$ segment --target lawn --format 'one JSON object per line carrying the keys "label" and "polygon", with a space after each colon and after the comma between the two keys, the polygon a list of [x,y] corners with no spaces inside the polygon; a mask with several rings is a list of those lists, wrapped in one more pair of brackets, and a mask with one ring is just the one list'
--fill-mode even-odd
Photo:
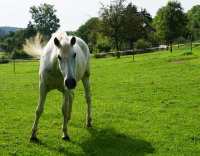
{"label": "lawn", "polygon": [[61,138],[62,132],[61,128],[62,122],[61,104],[62,98],[61,94],[57,91],[53,91],[48,95],[45,107],[45,111],[40,120],[38,137],[42,140],[40,144],[29,143],[29,139],[38,96],[38,62],[16,62],[16,74],[13,73],[12,63],[0,65],[0,151],[0,155],[25,155],[40,156],[45,155],[93,156],[129,156],[160,155],[179,156],[200,155],[200,48],[194,48],[193,55],[184,55],[185,49],[176,50],[172,54],[168,52],[163,52],[144,54],[135,56],[135,61],[132,60],[132,56],[126,56],[119,59],[114,58],[96,59],[92,59],[91,64],[92,73],[91,77],[93,100],[93,128],[89,129],[84,127],[86,106],[83,94],[83,88],[80,82],[75,92],[75,99],[73,105],[72,118],[69,125],[69,134],[71,138],[71,142],[64,142]]}

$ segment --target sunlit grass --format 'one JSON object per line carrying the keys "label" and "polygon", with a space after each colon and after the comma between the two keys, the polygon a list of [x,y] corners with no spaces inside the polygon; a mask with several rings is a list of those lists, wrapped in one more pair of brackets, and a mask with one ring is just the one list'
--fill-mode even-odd
{"label": "sunlit grass", "polygon": [[151,155],[198,155],[200,152],[200,59],[200,48],[194,48],[192,55],[182,55],[186,52],[182,49],[177,49],[173,53],[167,52],[152,53],[136,55],[134,63],[131,56],[120,57],[121,59],[112,58],[100,59],[92,59],[91,64],[91,69],[92,73],[91,77],[93,101],[93,129],[87,129],[84,127],[85,119],[85,103],[82,84],[79,84],[75,94],[75,98],[73,106],[72,119],[69,125],[69,134],[71,138],[72,142],[64,142],[61,138],[62,133],[61,128],[62,122],[61,105],[62,97],[59,92],[53,91],[48,95],[45,107],[45,111],[40,120],[38,136],[43,143],[37,144],[29,143],[29,138],[38,96],[38,62],[16,62],[16,74],[13,73],[12,63],[0,65],[0,137],[0,155],[77,155],[102,155],[106,156]]}

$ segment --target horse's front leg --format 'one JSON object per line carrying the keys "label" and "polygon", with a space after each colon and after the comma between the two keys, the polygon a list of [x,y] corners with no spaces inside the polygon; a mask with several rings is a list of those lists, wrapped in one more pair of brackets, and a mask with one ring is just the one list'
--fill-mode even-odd
{"label": "horse's front leg", "polygon": [[90,84],[89,80],[89,76],[85,76],[85,78],[84,76],[82,80],[83,84],[85,93],[85,97],[87,106],[87,110],[86,121],[86,126],[88,127],[92,127],[92,108],[91,97]]}
{"label": "horse's front leg", "polygon": [[37,138],[37,134],[36,134],[37,132],[39,120],[41,116],[44,109],[44,106],[47,93],[46,87],[44,83],[42,82],[40,82],[39,89],[40,93],[39,94],[39,99],[37,109],[36,108],[35,120],[33,124],[31,137],[30,140],[31,141],[35,141],[39,140]]}
{"label": "horse's front leg", "polygon": [[68,134],[68,130],[67,125],[69,121],[71,118],[72,104],[74,96],[74,95],[73,91],[69,91],[71,92],[67,92],[63,94],[64,97],[63,96],[63,100],[64,98],[62,108],[63,118],[63,140],[67,140],[69,141],[70,139]]}

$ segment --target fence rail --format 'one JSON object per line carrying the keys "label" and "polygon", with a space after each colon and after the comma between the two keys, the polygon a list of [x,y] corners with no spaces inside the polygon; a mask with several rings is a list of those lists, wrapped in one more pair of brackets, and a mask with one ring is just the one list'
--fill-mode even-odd
{"label": "fence rail", "polygon": [[164,47],[159,46],[161,47],[156,47],[141,49],[129,50],[131,49],[127,50],[120,51],[110,52],[103,52],[95,54],[95,57],[98,58],[103,58],[107,56],[111,56],[115,57],[115,56],[119,57],[125,55],[130,55],[139,54],[152,52],[166,50],[167,48],[167,46],[162,46]]}
{"label": "fence rail", "polygon": [[[136,54],[140,54],[153,52],[167,50],[168,48],[168,46],[166,45],[160,45],[159,47],[155,47],[142,49],[126,50],[121,51],[109,52],[103,52],[95,54],[94,57],[99,58],[104,58],[108,56],[112,56],[115,57],[115,56],[119,57],[125,55],[132,55],[134,56]],[[187,45],[188,44],[190,43],[185,43],[183,44],[177,44],[172,46],[177,47],[182,47]],[[192,42],[192,47],[200,46],[200,42],[194,42],[193,44]]]}

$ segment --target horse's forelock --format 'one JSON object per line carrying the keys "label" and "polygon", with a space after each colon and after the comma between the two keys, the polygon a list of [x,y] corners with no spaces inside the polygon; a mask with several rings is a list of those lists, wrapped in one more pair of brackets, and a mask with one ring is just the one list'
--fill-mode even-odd
{"label": "horse's forelock", "polygon": [[56,32],[54,35],[54,39],[56,37],[59,41],[63,50],[63,52],[67,52],[70,46],[70,37],[64,32]]}

